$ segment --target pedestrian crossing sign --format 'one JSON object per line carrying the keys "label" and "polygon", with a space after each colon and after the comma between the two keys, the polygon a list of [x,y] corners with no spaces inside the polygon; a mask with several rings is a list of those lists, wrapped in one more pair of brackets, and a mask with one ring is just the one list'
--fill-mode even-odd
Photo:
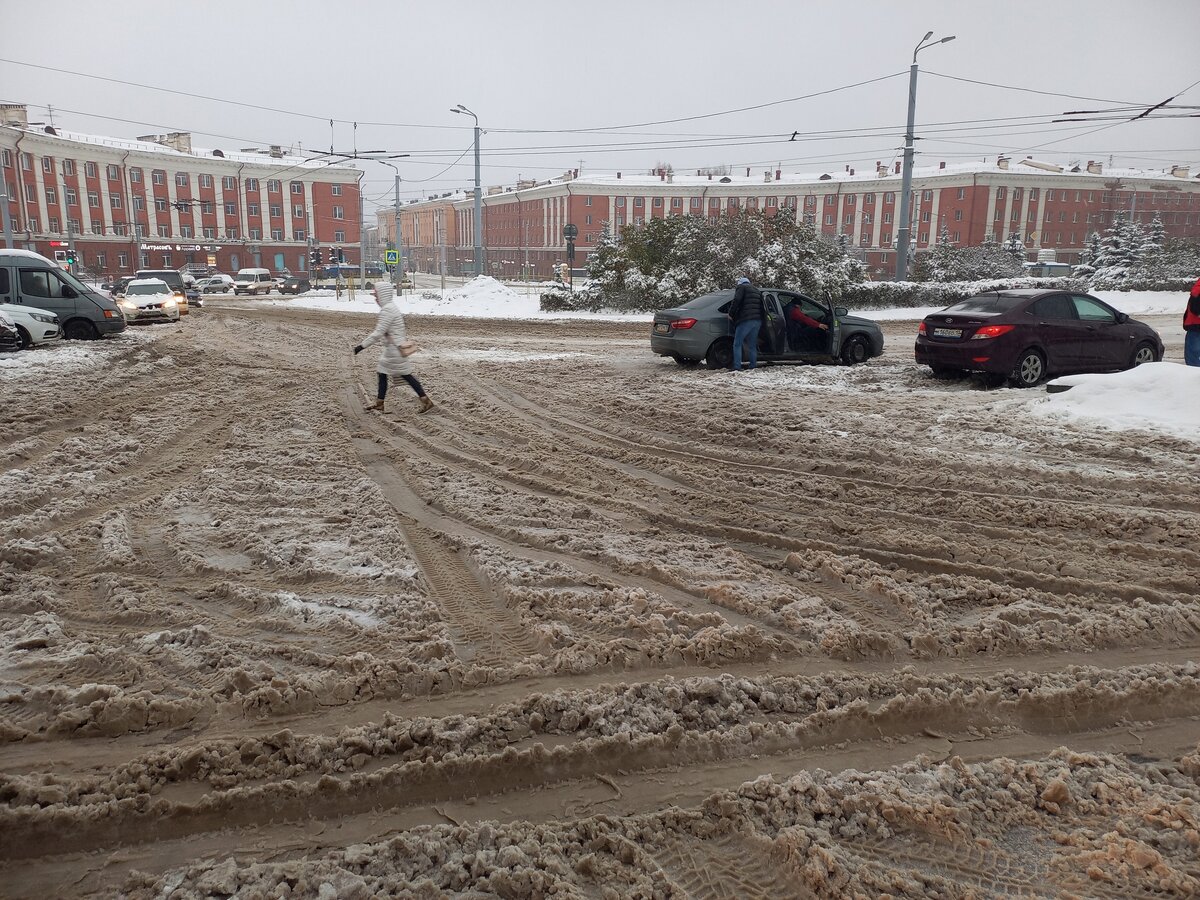
{"label": "pedestrian crossing sign", "polygon": [[395,265],[399,264],[399,250],[385,250],[385,264],[390,265]]}

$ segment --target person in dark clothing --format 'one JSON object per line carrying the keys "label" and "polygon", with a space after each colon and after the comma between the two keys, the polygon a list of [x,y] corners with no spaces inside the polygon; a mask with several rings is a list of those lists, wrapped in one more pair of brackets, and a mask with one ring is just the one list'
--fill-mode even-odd
{"label": "person in dark clothing", "polygon": [[748,356],[749,369],[756,369],[758,337],[766,313],[761,292],[745,277],[741,277],[737,279],[734,298],[728,313],[734,324],[733,351],[733,371],[740,371],[742,367],[743,346],[748,340],[749,344]]}
{"label": "person in dark clothing", "polygon": [[1183,327],[1185,331],[1184,353],[1186,366],[1200,367],[1200,279],[1198,279],[1191,288],[1189,299],[1183,316]]}

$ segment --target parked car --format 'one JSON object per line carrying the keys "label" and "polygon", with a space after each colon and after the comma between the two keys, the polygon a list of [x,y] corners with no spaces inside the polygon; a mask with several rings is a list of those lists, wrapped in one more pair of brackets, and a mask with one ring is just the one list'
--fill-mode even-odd
{"label": "parked car", "polygon": [[311,290],[311,284],[308,278],[301,276],[290,276],[283,281],[279,288],[280,294],[300,294]]}
{"label": "parked car", "polygon": [[21,341],[14,323],[2,313],[0,313],[0,353],[16,352],[22,348]]}
{"label": "parked car", "polygon": [[205,294],[214,293],[227,293],[233,291],[234,280],[231,276],[221,273],[217,273],[201,280],[197,282],[197,289]]}
{"label": "parked car", "polygon": [[6,317],[15,328],[18,334],[21,349],[27,349],[35,345],[39,345],[59,340],[63,335],[57,315],[49,310],[9,303],[0,303],[0,314]]}
{"label": "parked car", "polygon": [[109,291],[110,296],[115,297],[123,293],[124,287],[133,279],[132,275],[116,279],[106,286],[104,285],[101,286]]}
{"label": "parked car", "polygon": [[119,302],[129,324],[147,324],[155,322],[178,322],[181,314],[177,295],[167,283],[159,279],[135,279],[128,284],[123,297]]}
{"label": "parked car", "polygon": [[173,269],[163,269],[161,270],[138,270],[135,274],[134,279],[155,279],[163,281],[170,287],[177,301],[178,312],[183,316],[189,313],[187,290],[184,273]]}
{"label": "parked car", "polygon": [[936,375],[953,375],[973,371],[1007,379],[1014,387],[1032,387],[1051,375],[1122,370],[1163,358],[1163,346],[1160,336],[1151,327],[1120,312],[1092,295],[1054,290],[1025,290],[992,292],[970,297],[927,317],[920,323],[915,348],[916,362],[929,366]]}
{"label": "parked car", "polygon": [[275,281],[270,272],[264,268],[246,268],[240,270],[233,278],[233,290],[235,295],[247,294],[251,295],[268,294],[276,289]]}
{"label": "parked car", "polygon": [[[759,335],[758,362],[763,363],[835,363],[858,364],[883,353],[883,334],[878,324],[868,319],[849,315],[847,310],[788,289],[761,288],[767,320]],[[732,364],[733,325],[727,314],[734,296],[734,289],[727,289],[699,297],[675,308],[655,312],[651,335],[651,349],[656,354],[674,358],[680,365],[693,365],[704,359],[710,368],[729,368]],[[809,317],[827,326],[827,330],[800,326],[787,316],[787,308],[793,304]]]}
{"label": "parked car", "polygon": [[65,337],[69,339],[89,339],[121,332],[126,328],[125,318],[114,300],[80,281],[48,258],[31,251],[0,249],[0,304],[11,304],[54,313],[58,318]]}

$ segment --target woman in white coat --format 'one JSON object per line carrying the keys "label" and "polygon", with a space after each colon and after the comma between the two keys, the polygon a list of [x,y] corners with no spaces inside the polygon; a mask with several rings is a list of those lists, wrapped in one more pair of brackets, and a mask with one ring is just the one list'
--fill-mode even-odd
{"label": "woman in white coat", "polygon": [[367,409],[383,411],[390,376],[403,378],[416,393],[420,402],[419,412],[427,412],[434,405],[413,373],[412,363],[401,352],[400,345],[407,342],[405,324],[401,313],[394,301],[394,288],[390,283],[382,282],[375,285],[375,297],[380,309],[375,329],[353,350],[356,354],[381,339],[384,345],[377,364],[378,382],[377,401]]}

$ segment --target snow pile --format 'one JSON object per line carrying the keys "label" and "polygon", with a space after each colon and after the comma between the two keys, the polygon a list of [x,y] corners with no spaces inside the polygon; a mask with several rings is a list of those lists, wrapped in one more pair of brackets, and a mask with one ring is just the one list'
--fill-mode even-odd
{"label": "snow pile", "polygon": [[1171,363],[1151,363],[1120,373],[1072,375],[1056,379],[1050,384],[1071,386],[1069,391],[1049,395],[1033,404],[1032,412],[1042,416],[1055,416],[1116,429],[1153,429],[1200,441],[1200,369]]}
{"label": "snow pile", "polygon": [[446,299],[450,303],[466,305],[476,309],[487,307],[505,309],[525,299],[515,291],[490,276],[481,276],[472,280],[462,287],[449,292]]}

